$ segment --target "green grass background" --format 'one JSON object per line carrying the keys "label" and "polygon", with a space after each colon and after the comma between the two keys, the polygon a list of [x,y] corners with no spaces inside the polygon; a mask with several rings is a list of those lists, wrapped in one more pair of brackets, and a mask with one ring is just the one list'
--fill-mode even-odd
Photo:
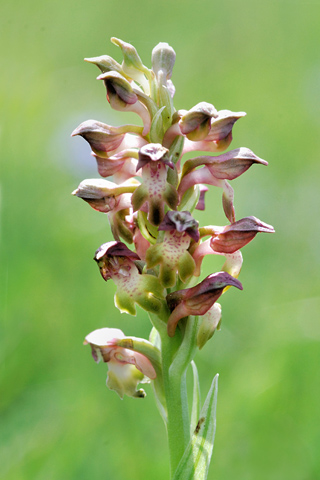
{"label": "green grass background", "polygon": [[[148,67],[152,48],[161,40],[170,43],[178,54],[173,79],[177,89],[175,107],[188,109],[200,101],[212,102],[218,109],[245,110],[248,116],[236,123],[232,148],[246,146],[270,162],[268,167],[254,166],[234,183],[237,218],[254,215],[275,227],[276,235],[259,234],[243,251],[244,267],[240,277],[245,291],[230,290],[222,299],[223,327],[197,356],[204,398],[214,374],[220,372],[216,441],[209,480],[315,480],[320,478],[319,363],[320,359],[319,288],[320,65],[319,46],[320,6],[316,0],[226,1],[91,1],[18,1],[1,3],[0,148],[1,223],[0,354],[0,479],[9,480],[168,479],[168,456],[164,428],[153,401],[150,386],[146,400],[120,399],[105,387],[106,365],[94,365],[88,348],[82,345],[84,336],[92,330],[106,326],[122,328],[127,335],[148,336],[149,325],[144,311],[135,318],[120,314],[113,305],[114,286],[103,282],[92,259],[97,246],[111,239],[106,218],[69,194],[83,178],[98,176],[87,146],[81,138],[70,138],[71,130],[90,117],[112,125],[136,120],[110,111],[103,85],[95,80],[98,70],[82,61],[86,57],[108,54],[120,60],[120,51],[108,41],[112,35],[134,44]],[[219,193],[212,188],[207,199],[207,211],[199,215],[202,224],[224,224]],[[220,267],[218,261],[208,257],[203,265],[205,275]]]}

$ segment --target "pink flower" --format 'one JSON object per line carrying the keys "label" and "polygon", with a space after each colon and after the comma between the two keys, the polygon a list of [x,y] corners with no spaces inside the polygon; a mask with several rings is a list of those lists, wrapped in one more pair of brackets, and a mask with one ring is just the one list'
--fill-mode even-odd
{"label": "pink flower", "polygon": [[145,381],[144,377],[151,379],[156,379],[156,372],[150,360],[145,356],[138,352],[121,347],[117,345],[118,341],[126,338],[121,330],[112,328],[103,328],[94,331],[87,335],[83,344],[90,344],[92,351],[92,356],[97,363],[101,360],[108,363],[108,368],[107,385],[111,390],[115,390],[122,399],[124,394],[134,397],[142,398],[146,395],[143,389],[137,390],[137,384]]}
{"label": "pink flower", "polygon": [[155,225],[159,225],[163,219],[164,215],[164,202],[171,208],[175,209],[178,203],[178,194],[175,188],[167,182],[167,165],[172,168],[171,162],[168,161],[167,156],[168,150],[160,144],[147,144],[139,150],[139,160],[137,168],[141,168],[142,181],[141,185],[137,188],[132,197],[132,204],[134,211],[140,210],[142,206],[146,203],[148,204],[148,219],[151,224]]}
{"label": "pink flower", "polygon": [[255,237],[258,232],[274,233],[274,229],[272,226],[265,223],[253,216],[243,218],[240,220],[224,227],[213,227],[211,235],[210,245],[213,250],[217,252],[231,254],[243,247],[247,244]]}
{"label": "pink flower", "polygon": [[169,211],[162,222],[159,226],[159,231],[164,230],[165,234],[162,242],[154,245],[150,246],[146,254],[147,267],[152,268],[160,264],[159,278],[163,286],[167,288],[172,287],[176,284],[176,272],[184,283],[192,276],[195,268],[195,263],[192,257],[188,251],[189,246],[192,239],[198,242],[199,238],[198,223],[189,212]]}
{"label": "pink flower", "polygon": [[225,150],[230,144],[232,140],[232,129],[235,122],[239,119],[246,115],[245,112],[234,112],[227,110],[217,111],[214,106],[206,102],[201,102],[188,111],[180,110],[175,114],[175,120],[166,133],[164,139],[164,144],[169,147],[178,135],[183,135],[186,137],[182,155],[188,152],[195,151],[202,151],[219,152]]}
{"label": "pink flower", "polygon": [[142,134],[144,136],[149,133],[151,125],[151,117],[149,112],[145,105],[138,99],[144,95],[135,88],[122,74],[115,71],[108,71],[110,72],[103,73],[96,78],[99,80],[103,80],[107,91],[107,99],[113,109],[119,111],[133,112],[138,114],[142,119],[144,126]]}
{"label": "pink flower", "polygon": [[157,277],[144,273],[140,273],[135,261],[140,260],[139,256],[133,252],[122,242],[114,241],[105,243],[96,251],[94,259],[98,264],[101,274],[105,281],[112,279],[117,286],[117,290],[115,296],[115,304],[121,312],[128,313],[132,315],[136,315],[135,303],[147,311],[158,314],[163,307],[164,299],[164,294],[163,289]]}
{"label": "pink flower", "polygon": [[190,315],[196,316],[203,315],[209,310],[222,294],[224,289],[229,286],[234,286],[242,291],[243,288],[241,284],[237,279],[225,272],[219,272],[208,276],[200,283],[194,287],[170,293],[166,297],[168,306],[171,311],[171,314],[168,320],[167,328],[169,336],[174,336],[177,324],[181,319]]}
{"label": "pink flower", "polygon": [[88,120],[79,125],[71,134],[73,136],[82,136],[89,144],[92,150],[92,155],[96,160],[99,174],[103,177],[114,175],[117,182],[121,182],[136,175],[136,167],[137,163],[138,149],[147,143],[141,135],[143,128],[133,125],[125,125],[118,127],[113,127],[94,120]]}
{"label": "pink flower", "polygon": [[[207,184],[217,186],[223,189],[223,206],[226,216],[232,224],[235,220],[235,216],[233,204],[233,190],[227,180],[232,180],[238,177],[242,174],[255,163],[267,165],[267,162],[258,157],[250,150],[246,148],[239,148],[218,156],[200,156],[185,162],[182,173],[182,179],[179,186],[178,191],[181,199],[188,189],[198,184]],[[195,169],[199,166],[203,166],[199,169]]]}

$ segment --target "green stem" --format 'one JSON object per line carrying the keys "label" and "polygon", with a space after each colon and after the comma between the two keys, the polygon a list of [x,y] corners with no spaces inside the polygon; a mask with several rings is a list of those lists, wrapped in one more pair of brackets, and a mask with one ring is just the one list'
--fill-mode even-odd
{"label": "green stem", "polygon": [[180,347],[172,363],[171,370],[174,370],[178,376],[182,376],[186,371],[189,365],[193,359],[195,355],[197,348],[195,344],[195,340],[198,328],[198,316],[189,316],[187,320],[186,325],[184,336]]}
{"label": "green stem", "polygon": [[166,415],[166,422],[170,460],[171,479],[174,474],[183,455],[190,441],[190,423],[186,382],[186,370],[194,355],[195,350],[192,346],[197,325],[197,318],[191,317],[188,319],[183,339],[178,328],[174,337],[169,337],[167,333],[167,321],[170,314],[164,307],[159,315],[149,313],[150,317],[152,323],[159,333],[161,341],[161,357]]}
{"label": "green stem", "polygon": [[190,440],[190,423],[188,411],[188,404],[186,384],[186,375],[180,375],[179,372],[172,371],[170,367],[172,363],[172,358],[176,348],[174,339],[169,337],[166,332],[165,336],[161,336],[162,344],[162,359],[164,386],[167,411],[167,432],[170,457],[171,476],[172,478],[177,467]]}

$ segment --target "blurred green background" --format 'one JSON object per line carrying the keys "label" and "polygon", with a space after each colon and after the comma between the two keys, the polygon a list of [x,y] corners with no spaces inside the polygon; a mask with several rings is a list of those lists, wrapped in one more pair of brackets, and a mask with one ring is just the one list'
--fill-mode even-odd
{"label": "blurred green background", "polygon": [[[223,327],[196,357],[204,396],[216,371],[220,373],[216,440],[209,480],[314,480],[320,478],[319,363],[320,359],[319,288],[320,61],[319,50],[320,5],[316,0],[227,1],[91,1],[19,1],[1,3],[0,149],[1,224],[0,353],[1,363],[0,402],[0,478],[5,480],[168,479],[168,456],[164,429],[149,388],[146,400],[120,399],[105,387],[106,364],[95,365],[82,339],[92,330],[106,326],[122,328],[127,335],[148,336],[149,325],[144,311],[135,318],[120,314],[113,305],[114,286],[103,282],[92,259],[97,246],[111,239],[107,219],[70,194],[83,178],[98,176],[86,142],[79,138],[69,138],[72,130],[89,117],[110,124],[132,123],[136,118],[113,113],[106,101],[103,83],[95,81],[99,69],[84,63],[82,58],[108,54],[120,61],[122,52],[108,41],[112,35],[134,44],[148,67],[152,48],[160,41],[171,43],[177,54],[173,80],[177,90],[174,107],[188,109],[200,101],[212,102],[218,109],[245,110],[248,116],[236,123],[232,148],[246,146],[270,163],[268,167],[255,166],[234,182],[237,219],[253,214],[276,228],[276,235],[259,234],[243,251],[244,267],[240,277],[245,291],[231,291],[222,299]],[[226,224],[221,211],[220,194],[210,189],[206,212],[200,214],[201,224]],[[211,258],[204,262],[206,276],[220,266]]]}

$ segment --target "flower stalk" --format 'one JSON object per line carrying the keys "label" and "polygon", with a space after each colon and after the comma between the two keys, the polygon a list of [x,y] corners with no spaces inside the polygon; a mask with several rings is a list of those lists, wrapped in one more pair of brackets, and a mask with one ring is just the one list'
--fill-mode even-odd
{"label": "flower stalk", "polygon": [[[91,346],[93,358],[97,362],[101,360],[108,365],[107,386],[121,397],[145,398],[147,392],[137,388],[139,383],[151,383],[157,405],[167,431],[170,460],[170,479],[206,480],[208,472],[216,427],[217,374],[201,410],[199,377],[194,359],[196,355],[210,340],[221,324],[221,305],[216,302],[233,286],[242,291],[239,276],[243,260],[240,249],[252,241],[258,232],[272,233],[274,228],[252,216],[236,220],[233,189],[229,182],[245,173],[253,165],[268,165],[248,148],[238,148],[225,152],[232,140],[233,127],[246,113],[218,110],[210,103],[202,102],[187,110],[175,110],[173,100],[175,89],[171,79],[176,56],[173,48],[162,42],[153,49],[150,69],[144,65],[136,49],[120,39],[112,38],[112,43],[120,48],[123,57],[122,64],[107,55],[85,60],[97,66],[101,72],[97,79],[103,81],[110,106],[115,110],[135,112],[140,118],[137,125],[110,126],[95,120],[83,121],[71,136],[80,136],[89,143],[101,179],[86,179],[72,193],[82,199],[94,209],[107,215],[114,239],[99,246],[94,257],[104,281],[116,283],[115,305],[121,312],[144,319],[141,310],[147,311],[151,325],[149,340],[127,335],[111,326],[90,332],[84,341]],[[207,185],[222,188],[222,206],[229,224],[222,226],[199,226],[195,210],[204,210]],[[220,271],[201,279],[201,268],[206,256],[212,254],[226,257]],[[192,397],[187,390],[186,374],[191,365],[194,382]],[[193,151],[209,152],[185,161],[184,154]],[[191,400],[191,417],[188,405]]]}

